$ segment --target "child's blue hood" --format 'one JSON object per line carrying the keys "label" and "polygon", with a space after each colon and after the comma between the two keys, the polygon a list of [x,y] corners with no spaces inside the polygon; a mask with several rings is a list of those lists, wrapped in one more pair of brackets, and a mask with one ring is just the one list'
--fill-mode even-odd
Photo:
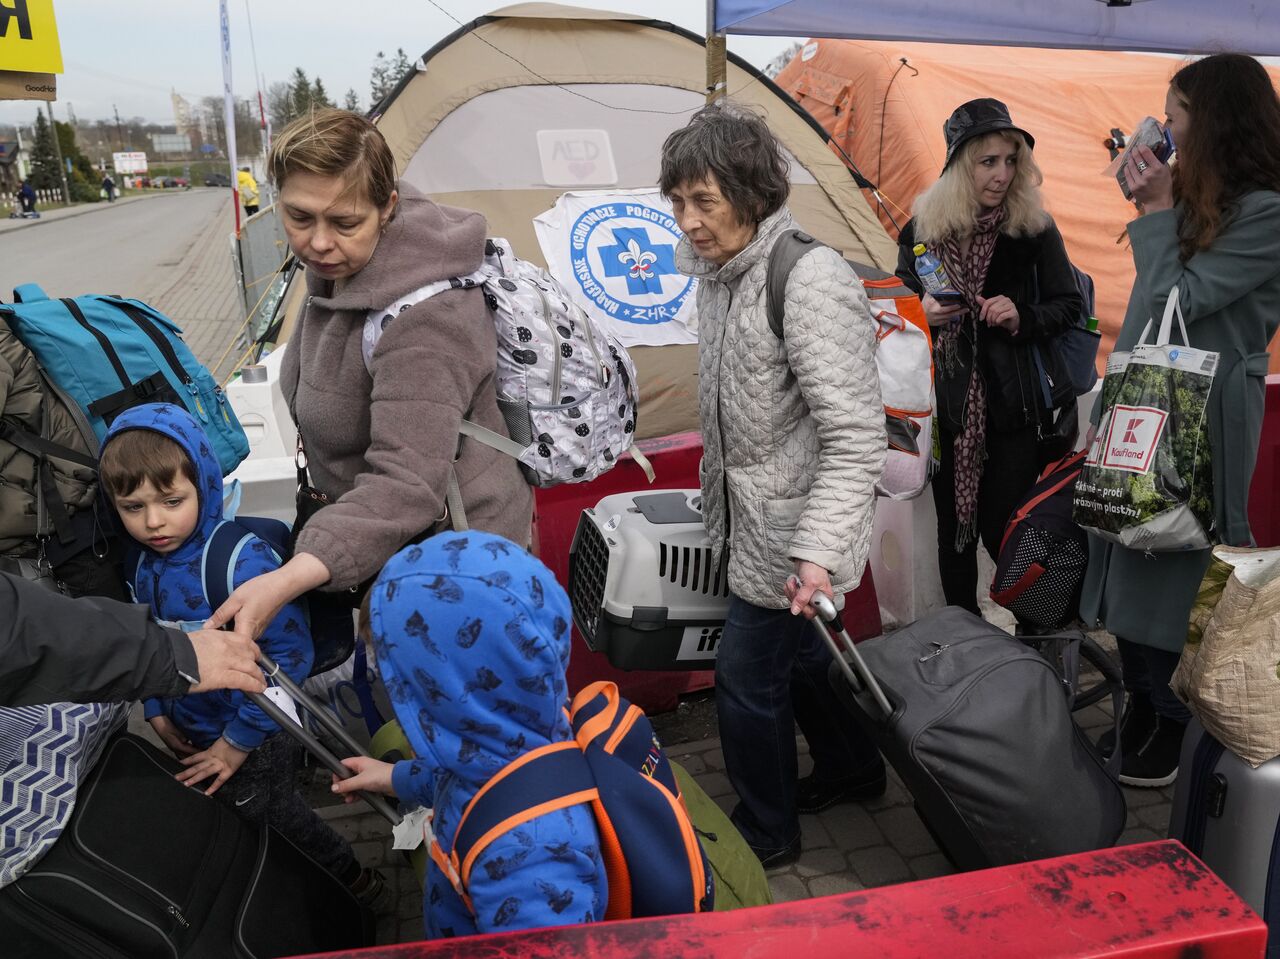
{"label": "child's blue hood", "polygon": [[403,550],[389,560],[370,593],[370,626],[379,667],[398,718],[417,757],[427,760],[435,783],[444,772],[452,773],[475,789],[518,755],[543,745],[572,738],[567,713],[565,672],[569,658],[571,613],[567,596],[548,568],[518,545],[492,534],[472,532],[442,534]]}
{"label": "child's blue hood", "polygon": [[167,557],[171,561],[185,561],[193,551],[203,550],[203,544],[223,515],[223,478],[219,464],[204,432],[195,419],[182,407],[167,403],[155,403],[136,406],[121,413],[113,422],[104,439],[104,444],[126,430],[147,429],[162,434],[178,443],[195,466],[200,510],[200,522],[186,542]]}

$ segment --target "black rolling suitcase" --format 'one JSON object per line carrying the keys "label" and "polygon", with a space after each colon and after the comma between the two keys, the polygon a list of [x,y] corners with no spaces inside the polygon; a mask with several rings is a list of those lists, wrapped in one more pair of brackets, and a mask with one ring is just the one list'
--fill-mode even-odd
{"label": "black rolling suitcase", "polygon": [[24,877],[0,890],[0,954],[7,959],[255,959],[352,948],[373,944],[373,917],[340,882],[271,829],[250,825],[219,801],[172,778],[181,766],[145,741],[125,733],[111,742],[81,788],[76,807],[59,841]]}
{"label": "black rolling suitcase", "polygon": [[1179,840],[1216,873],[1228,886],[1253,907],[1272,929],[1266,954],[1269,959],[1280,957],[1280,934],[1275,931],[1280,918],[1280,757],[1253,768],[1207,733],[1196,718],[1191,720],[1184,735],[1169,829],[1169,837]]}
{"label": "black rolling suitcase", "polygon": [[[959,870],[978,869],[1076,853],[1112,845],[1124,827],[1127,810],[1121,788],[1072,717],[1081,635],[1035,638],[1048,648],[1057,638],[1066,666],[1062,673],[1045,656],[968,612],[952,606],[884,637],[853,645],[830,602],[820,597],[818,614],[831,625],[847,651],[847,660],[828,631],[814,622],[837,658],[831,674],[838,693],[893,766],[915,799],[917,811],[943,851]],[[1118,672],[1110,674],[1106,686],[1117,706],[1121,694]],[[1106,656],[1100,664],[1110,672]]]}

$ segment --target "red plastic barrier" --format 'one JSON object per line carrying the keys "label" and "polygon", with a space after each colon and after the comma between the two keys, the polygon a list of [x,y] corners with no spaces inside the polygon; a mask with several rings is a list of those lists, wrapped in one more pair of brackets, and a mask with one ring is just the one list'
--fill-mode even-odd
{"label": "red plastic barrier", "polygon": [[633,956],[648,959],[696,959],[871,957],[878,959],[1015,959],[1263,959],[1268,927],[1245,903],[1177,841],[1167,840],[845,894],[739,911],[490,935],[329,954],[346,959],[622,959]]}
{"label": "red plastic barrier", "polygon": [[[569,551],[582,510],[596,505],[603,497],[617,493],[655,489],[698,488],[698,467],[702,452],[701,434],[690,432],[636,442],[638,447],[651,462],[656,476],[652,486],[628,455],[606,474],[587,484],[565,484],[535,491],[534,537],[538,555],[564,586],[568,584]],[[680,694],[712,686],[714,673],[707,671],[622,671],[612,666],[603,654],[591,652],[575,627],[567,679],[571,693],[596,680],[613,680],[625,696],[651,713],[675,709]],[[846,598],[851,635],[856,639],[878,635],[881,631],[879,608],[869,566],[858,589]]]}
{"label": "red plastic barrier", "polygon": [[1267,378],[1264,421],[1259,445],[1257,461],[1251,483],[1248,512],[1252,532],[1258,546],[1280,546],[1280,491],[1276,488],[1280,482],[1280,374],[1271,374]]}

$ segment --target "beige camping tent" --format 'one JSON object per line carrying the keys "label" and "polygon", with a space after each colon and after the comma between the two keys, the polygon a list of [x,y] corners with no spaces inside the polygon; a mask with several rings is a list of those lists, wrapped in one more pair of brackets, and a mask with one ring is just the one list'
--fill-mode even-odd
{"label": "beige camping tent", "polygon": [[[702,38],[664,22],[621,14],[540,3],[507,7],[461,28],[424,54],[418,68],[379,106],[378,126],[391,144],[404,179],[440,202],[477,209],[488,217],[490,234],[507,237],[521,257],[544,265],[532,219],[552,207],[566,186],[547,185],[536,144],[539,130],[568,128],[607,131],[612,145],[617,189],[652,188],[658,178],[660,149],[667,134],[682,125],[705,101],[705,53]],[[730,57],[727,88],[734,99],[762,113],[793,159],[791,209],[805,229],[849,257],[892,270],[895,246],[862,199],[851,173],[827,146],[827,133],[748,63]],[[641,380],[640,437],[663,435],[696,428],[696,346],[632,347]]]}

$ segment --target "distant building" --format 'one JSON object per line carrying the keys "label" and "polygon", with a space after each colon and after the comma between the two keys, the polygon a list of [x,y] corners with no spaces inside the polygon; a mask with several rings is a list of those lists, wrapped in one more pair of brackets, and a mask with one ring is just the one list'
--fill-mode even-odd
{"label": "distant building", "polygon": [[190,103],[175,91],[171,91],[171,98],[175,122],[175,129],[177,134],[188,134],[192,132],[192,116]]}

